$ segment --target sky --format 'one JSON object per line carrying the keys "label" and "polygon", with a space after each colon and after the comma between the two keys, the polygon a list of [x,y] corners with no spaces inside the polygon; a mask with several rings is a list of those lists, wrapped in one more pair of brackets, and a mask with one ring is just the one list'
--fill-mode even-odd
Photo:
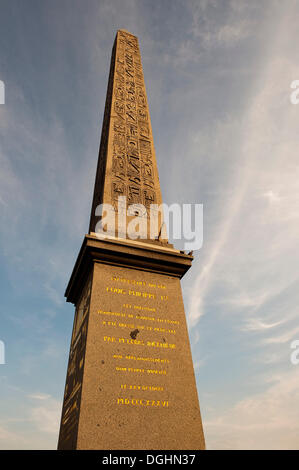
{"label": "sky", "polygon": [[74,309],[64,298],[65,289],[85,233],[88,227],[112,45],[117,29],[127,29],[139,39],[163,199],[167,203],[193,203],[204,204],[203,248],[194,252],[193,266],[181,281],[207,449],[299,449],[299,366],[291,363],[291,342],[299,339],[298,302],[299,231],[298,142],[299,106],[290,102],[291,82],[298,79],[299,1],[266,0],[0,0],[0,79],[5,85],[5,104],[0,104],[0,339],[5,345],[5,364],[0,364],[0,449],[56,449]]}

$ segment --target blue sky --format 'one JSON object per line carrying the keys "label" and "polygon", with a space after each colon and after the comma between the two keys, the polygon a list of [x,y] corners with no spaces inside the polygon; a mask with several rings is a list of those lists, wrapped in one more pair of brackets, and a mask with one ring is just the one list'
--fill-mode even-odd
{"label": "blue sky", "polygon": [[299,338],[298,305],[299,296],[298,281],[299,250],[298,133],[299,106],[290,104],[290,83],[298,78],[299,2],[224,0],[98,0],[2,1],[0,20],[0,79],[5,83],[6,103],[0,106],[0,247],[1,311],[0,338],[6,346],[6,365],[0,365],[0,449],[35,449],[56,448],[74,307],[64,302],[64,291],[84,235],[87,231],[112,46],[117,29],[127,29],[139,37],[163,198],[166,203],[202,203],[204,207],[204,241],[202,249],[196,252],[193,266],[182,281],[184,299],[207,445],[209,449],[280,448],[298,448],[299,422],[299,367],[290,363],[291,341]]}

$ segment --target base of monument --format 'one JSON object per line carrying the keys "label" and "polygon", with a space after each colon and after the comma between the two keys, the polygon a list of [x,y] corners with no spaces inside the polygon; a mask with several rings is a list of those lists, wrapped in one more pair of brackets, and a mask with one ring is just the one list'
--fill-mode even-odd
{"label": "base of monument", "polygon": [[191,266],[192,257],[175,249],[171,246],[108,238],[99,240],[95,235],[86,235],[66,291],[66,299],[77,306],[71,346],[58,449],[116,449],[165,450],[204,449],[205,445],[180,283],[180,279]]}

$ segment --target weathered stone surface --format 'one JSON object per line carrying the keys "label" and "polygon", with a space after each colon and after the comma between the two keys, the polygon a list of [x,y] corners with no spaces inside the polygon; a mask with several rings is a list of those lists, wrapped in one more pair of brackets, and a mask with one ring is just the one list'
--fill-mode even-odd
{"label": "weathered stone surface", "polygon": [[[147,100],[138,41],[137,37],[123,30],[118,30],[113,48],[100,148],[90,222],[89,232],[95,232],[96,223],[99,218],[95,214],[96,207],[101,203],[112,204],[117,212],[118,206],[117,202],[119,196],[126,196],[128,205],[141,203],[148,209],[151,203],[160,205],[162,201],[152,134],[151,122]],[[159,226],[163,223],[161,218]]]}
{"label": "weathered stone surface", "polygon": [[76,306],[63,406],[58,449],[204,449],[204,438],[180,284],[180,279],[191,266],[192,257],[173,248],[167,241],[139,240],[98,239],[94,233],[96,221],[95,208],[101,202],[114,203],[120,192],[126,195],[129,201],[148,205],[151,201],[158,204],[162,202],[137,37],[121,29],[117,34],[113,50],[89,234],[85,237],[66,291],[66,298]]}

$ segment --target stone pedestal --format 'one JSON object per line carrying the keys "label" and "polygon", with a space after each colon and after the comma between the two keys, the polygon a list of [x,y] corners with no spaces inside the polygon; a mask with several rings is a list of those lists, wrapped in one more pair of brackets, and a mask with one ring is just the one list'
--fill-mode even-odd
{"label": "stone pedestal", "polygon": [[99,239],[92,235],[86,235],[66,291],[67,300],[77,305],[71,345],[58,449],[204,449],[204,439],[185,316],[180,284],[180,279],[191,266],[192,257],[174,249],[169,244],[151,244],[127,240]]}

